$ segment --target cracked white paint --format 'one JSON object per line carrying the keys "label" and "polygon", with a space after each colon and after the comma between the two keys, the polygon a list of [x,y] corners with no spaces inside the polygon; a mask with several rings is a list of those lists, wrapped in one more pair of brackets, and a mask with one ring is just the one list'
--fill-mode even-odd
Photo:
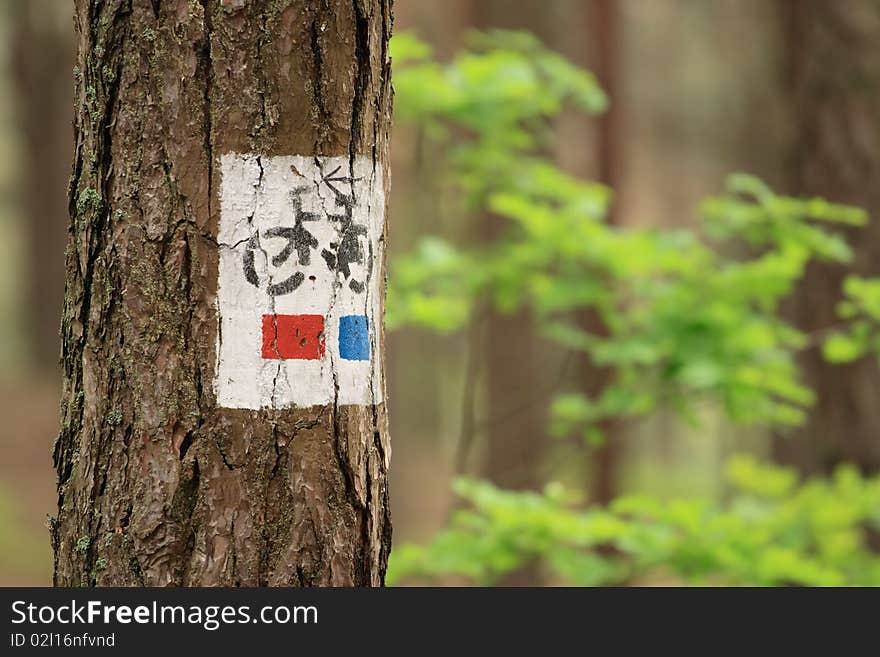
{"label": "cracked white paint", "polygon": [[[351,405],[379,404],[383,397],[377,327],[380,321],[381,267],[383,250],[384,196],[381,167],[375,169],[370,158],[358,157],[351,163],[348,157],[276,156],[231,153],[221,156],[221,212],[218,239],[220,251],[217,302],[219,321],[215,391],[219,407],[248,409],[302,407],[330,404]],[[324,319],[325,351],[321,357],[309,360],[290,358],[263,358],[263,315],[321,315]],[[354,236],[364,255],[360,262],[352,262],[349,278],[336,266],[329,265],[323,251],[337,255],[343,236],[344,204],[340,204],[340,193],[353,199],[351,217],[354,226],[364,226],[364,233]],[[318,241],[317,247],[309,247],[310,263],[302,263],[295,247],[285,261],[275,265],[289,241],[282,236],[266,237],[266,231],[295,226],[294,196],[300,202],[302,212],[313,216],[301,225]],[[367,316],[369,355],[365,360],[349,360],[340,354],[339,335],[340,317]],[[304,275],[294,290],[272,296],[268,287],[289,279],[298,271]],[[245,255],[249,247],[253,253],[254,276],[250,282],[245,273]],[[350,281],[363,282],[360,293]]]}

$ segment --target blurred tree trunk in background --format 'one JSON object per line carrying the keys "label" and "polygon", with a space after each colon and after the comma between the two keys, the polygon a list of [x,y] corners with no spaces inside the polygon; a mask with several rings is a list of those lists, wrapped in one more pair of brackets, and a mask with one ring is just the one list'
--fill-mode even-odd
{"label": "blurred tree trunk in background", "polygon": [[[592,0],[589,13],[590,41],[595,52],[593,72],[610,99],[610,106],[599,119],[596,150],[598,180],[609,187],[616,196],[621,190],[619,175],[620,135],[620,98],[618,81],[620,66],[620,23],[618,13],[617,0]],[[617,495],[623,447],[623,434],[613,422],[606,422],[601,426],[604,436],[604,443],[592,452],[592,464],[590,500],[600,504],[608,504]],[[592,399],[598,398],[611,380],[611,370],[595,366],[589,357],[583,357],[580,372],[584,393]],[[578,321],[586,332],[602,335],[606,332],[600,317],[593,311],[581,313]],[[608,211],[607,222],[612,225],[618,223],[617,201],[615,197]]]}
{"label": "blurred tree trunk in background", "polygon": [[58,366],[60,349],[59,330],[64,284],[64,248],[66,240],[67,188],[73,142],[69,116],[66,110],[72,103],[73,44],[68,4],[50,0],[16,1],[7,5],[12,27],[12,71],[16,91],[17,121],[23,141],[18,191],[27,233],[27,271],[22,273],[22,283],[27,286],[27,332],[33,365],[47,373],[56,373]]}
{"label": "blurred tree trunk in background", "polygon": [[[867,276],[880,273],[880,3],[876,0],[779,0],[787,54],[786,74],[796,132],[789,170],[792,194],[817,195],[866,208],[872,219],[868,227],[850,233],[856,254],[855,271]],[[880,469],[880,369],[873,356],[846,366],[825,364],[819,348],[814,348],[802,360],[808,384],[818,393],[817,402],[805,427],[774,440],[774,453],[781,462],[793,464],[806,473],[825,472],[841,461],[852,461],[870,472]],[[842,266],[812,265],[787,312],[799,329],[818,336],[839,322],[834,310],[845,271]]]}
{"label": "blurred tree trunk in background", "polygon": [[[531,316],[523,311],[509,316],[489,311],[483,336],[485,354],[488,428],[485,474],[490,480],[503,487],[516,489],[537,488],[544,482],[542,468],[548,447],[546,410],[549,399],[547,380],[557,376],[550,370],[555,364],[538,337]],[[568,54],[576,60],[592,62],[594,71],[611,96],[615,96],[619,46],[617,8],[613,0],[592,0],[584,7],[569,3],[552,4],[529,2],[512,4],[501,0],[483,0],[474,4],[474,24],[481,29],[496,27],[530,30],[543,40],[548,47],[561,50],[570,39],[572,19],[580,19],[587,29],[577,32],[579,38],[567,47],[580,52]],[[619,123],[620,115],[612,97],[612,107],[600,119],[594,148],[587,139],[573,145],[584,155],[574,157],[561,153],[566,160],[577,160],[581,175],[594,164],[598,180],[614,188],[618,186]],[[615,495],[621,457],[621,436],[614,426],[605,425],[606,443],[591,455],[591,498],[599,502],[608,502]],[[586,394],[595,398],[609,381],[610,372],[594,366],[587,357],[579,362],[579,378]],[[580,324],[591,333],[604,331],[596,314],[589,311],[579,317]],[[497,218],[488,217],[484,239],[497,239],[504,224]],[[613,206],[607,220],[617,222]],[[573,144],[561,143],[559,149],[571,149]]]}
{"label": "blurred tree trunk in background", "polygon": [[[599,118],[587,116],[581,111],[568,111],[560,119],[560,136],[557,149],[562,168],[586,180],[596,180],[610,187],[614,195],[605,220],[612,225],[620,222],[620,199],[623,189],[620,161],[623,155],[621,140],[622,92],[619,80],[622,69],[622,23],[619,4],[616,0],[590,0],[569,5],[562,24],[584,26],[581,31],[561,31],[560,51],[574,62],[592,72],[610,99],[610,106]],[[592,502],[607,504],[618,492],[623,453],[624,432],[619,424],[605,422],[600,427],[605,437],[603,445],[588,450],[586,467],[587,481],[585,488]],[[598,398],[611,380],[612,370],[596,366],[587,354],[577,355],[576,376],[583,394],[592,399]],[[598,314],[591,309],[577,313],[576,320],[583,330],[594,335],[606,334],[606,329]]]}
{"label": "blurred tree trunk in background", "polygon": [[[493,483],[506,489],[539,489],[543,482],[543,466],[547,447],[546,392],[542,384],[546,361],[541,355],[541,346],[531,315],[522,311],[507,315],[489,309],[479,321],[485,322],[482,332],[487,402],[486,407],[486,450],[484,474]],[[501,28],[526,29],[545,39],[552,48],[552,41],[547,39],[550,12],[533,2],[512,3],[501,0],[474,0],[474,25],[479,29]],[[482,218],[484,240],[498,240],[507,224],[499,217],[488,215]],[[522,581],[508,583],[528,583]]]}
{"label": "blurred tree trunk in background", "polygon": [[[452,465],[447,457],[459,437],[461,405],[459,392],[463,355],[459,336],[452,338],[417,328],[406,327],[390,332],[387,337],[386,362],[389,388],[391,435],[407,437],[395,445],[395,466],[390,474],[392,494],[400,502],[395,504],[395,524],[397,541],[421,536],[445,524],[451,491],[449,482]],[[395,223],[394,238],[389,245],[389,257],[392,262],[397,254],[408,252],[425,234],[441,234],[452,225],[460,227],[463,213],[449,209],[450,200],[443,183],[444,163],[435,154],[423,129],[404,125],[396,128],[392,153],[394,176],[391,216],[407,218]],[[431,43],[440,59],[447,58],[461,46],[461,37],[471,18],[470,0],[451,0],[443,3],[399,2],[395,5],[395,28],[401,31],[411,30]]]}
{"label": "blurred tree trunk in background", "polygon": [[79,39],[75,115],[75,166],[70,188],[71,219],[63,329],[62,428],[53,453],[58,477],[59,515],[51,521],[57,585],[381,585],[391,542],[386,480],[389,452],[384,404],[259,411],[219,408],[211,385],[216,365],[219,187],[219,158],[226,153],[372,156],[373,168],[387,167],[391,106],[390,68],[386,50],[392,19],[388,0],[246,2],[242,0],[163,2],[143,0],[76,0],[74,16]]}
{"label": "blurred tree trunk in background", "polygon": [[[474,320],[484,324],[476,329],[474,344],[482,350],[484,360],[486,400],[486,442],[484,476],[499,487],[516,490],[539,490],[544,482],[548,439],[546,410],[548,405],[547,379],[552,378],[549,351],[538,335],[531,313],[524,311],[503,315],[487,306],[485,312]],[[550,4],[538,2],[506,2],[502,0],[473,0],[474,27],[484,30],[495,28],[526,30],[535,34],[552,48],[559,25],[557,8]],[[532,562],[505,577],[499,584],[507,586],[540,585],[542,577],[538,563]],[[483,239],[490,241],[499,239],[507,225],[504,219],[488,214],[483,217]]]}

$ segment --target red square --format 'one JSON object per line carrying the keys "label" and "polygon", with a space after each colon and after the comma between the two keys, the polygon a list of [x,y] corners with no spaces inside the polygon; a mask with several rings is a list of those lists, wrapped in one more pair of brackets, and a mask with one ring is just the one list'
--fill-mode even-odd
{"label": "red square", "polygon": [[300,359],[313,360],[322,358],[325,354],[324,319],[322,315],[262,315],[262,358],[267,359]]}

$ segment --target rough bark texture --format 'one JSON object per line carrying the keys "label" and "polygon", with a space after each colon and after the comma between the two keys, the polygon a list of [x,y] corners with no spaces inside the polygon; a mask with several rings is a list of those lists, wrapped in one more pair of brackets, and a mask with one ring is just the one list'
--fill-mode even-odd
{"label": "rough bark texture", "polygon": [[[855,270],[864,276],[880,274],[880,95],[880,2],[803,0],[799,2],[781,2],[790,68],[787,75],[795,120],[796,142],[789,170],[794,195],[821,195],[832,200],[866,207],[873,219],[867,228],[852,231],[850,237],[856,253]],[[796,465],[806,473],[825,472],[841,461],[855,462],[868,471],[880,470],[880,402],[880,371],[873,357],[845,366],[826,364],[817,348],[801,360],[809,383],[819,396],[806,426],[789,436],[776,440],[775,451],[779,460]],[[833,310],[840,297],[840,283],[847,272],[844,267],[820,264],[810,267],[789,311],[799,329],[818,336],[840,322]]]}
{"label": "rough bark texture", "polygon": [[371,156],[376,166],[387,166],[391,95],[387,42],[391,27],[390,0],[76,0],[74,13],[79,42],[76,78],[75,159],[70,188],[70,238],[67,256],[67,287],[62,326],[64,381],[61,431],[53,452],[58,475],[59,515],[52,523],[57,585],[381,585],[390,545],[386,474],[390,454],[385,407],[321,407],[281,411],[228,410],[216,407],[212,385],[215,363],[219,156],[228,153]]}

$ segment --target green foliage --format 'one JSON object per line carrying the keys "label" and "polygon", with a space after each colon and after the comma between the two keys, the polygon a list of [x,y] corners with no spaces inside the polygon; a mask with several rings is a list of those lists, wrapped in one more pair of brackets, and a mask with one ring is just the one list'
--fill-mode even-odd
{"label": "green foliage", "polygon": [[[546,49],[531,35],[517,32],[497,31],[469,34],[470,48],[443,67],[430,59],[431,48],[411,34],[398,34],[391,41],[391,52],[395,65],[395,122],[417,125],[431,141],[431,153],[446,165],[447,194],[462,201],[472,211],[486,208],[490,194],[518,189],[531,190],[532,194],[588,191],[585,208],[598,217],[604,210],[608,191],[596,185],[588,186],[569,178],[533,154],[549,132],[547,122],[569,102],[591,113],[603,110],[608,101],[593,76]],[[492,285],[490,269],[481,263],[482,253],[464,252],[438,237],[428,237],[411,253],[395,260],[388,295],[386,325],[392,329],[406,323],[441,332],[455,331],[467,323],[475,300]]]}
{"label": "green foliage", "polygon": [[[536,128],[540,128],[542,119],[556,115],[567,101],[589,112],[597,112],[605,108],[607,100],[591,74],[574,66],[558,55],[547,50],[530,34],[518,32],[494,31],[486,33],[470,33],[468,40],[470,49],[461,53],[448,65],[442,66],[431,60],[431,47],[409,34],[398,35],[392,40],[391,53],[395,63],[396,121],[418,123],[429,128],[432,134],[441,139],[449,137],[451,124],[468,130],[477,143],[483,162],[470,162],[475,166],[483,166],[496,156],[506,157],[511,151],[524,151],[536,145]],[[473,147],[466,147],[456,152],[466,160]]]}
{"label": "green foliage", "polygon": [[413,253],[397,259],[394,264],[394,284],[389,287],[386,315],[386,325],[392,328],[407,322],[431,328],[435,332],[443,333],[458,330],[468,321],[471,299],[481,286],[480,269],[471,260],[470,254],[462,253],[444,240],[429,237],[422,240]]}
{"label": "green foliage", "polygon": [[829,361],[837,363],[851,362],[868,354],[880,355],[880,279],[868,279],[856,276],[850,276],[845,279],[843,287],[845,299],[838,304],[837,313],[846,323],[845,327],[830,334],[824,345],[824,354]]}
{"label": "green foliage", "polygon": [[[391,265],[388,326],[413,325],[444,333],[459,331],[477,319],[474,308],[490,304],[499,312],[529,311],[543,336],[613,372],[612,380],[592,399],[578,391],[562,392],[553,402],[551,434],[580,436],[589,444],[601,443],[603,420],[644,416],[665,406],[694,421],[703,402],[721,409],[729,420],[782,428],[801,423],[814,395],[801,381],[796,355],[823,337],[826,357],[841,362],[880,352],[880,281],[849,277],[838,313],[847,325],[829,336],[806,336],[782,319],[779,309],[813,259],[848,264],[853,252],[837,227],[864,225],[864,211],[819,200],[780,196],[752,175],[730,175],[723,193],[702,203],[700,225],[693,231],[609,225],[605,218],[612,194],[606,187],[567,175],[546,157],[551,121],[567,103],[594,114],[608,103],[593,77],[544,49],[532,36],[506,32],[471,36],[469,48],[445,65],[432,60],[430,47],[409,34],[394,38],[397,121],[419,127],[433,156],[445,165],[445,196],[460,201],[470,230],[492,217],[505,227],[492,241],[452,240],[432,235]],[[880,482],[843,467],[832,478],[802,482],[791,472],[742,457],[730,461],[726,473],[735,492],[725,504],[703,498],[663,502],[647,496],[623,497],[607,507],[578,508],[576,499],[557,483],[540,493],[500,491],[484,481],[458,480],[454,487],[466,505],[429,545],[396,547],[389,572],[390,583],[449,580],[488,585],[536,558],[556,581],[581,585],[657,581],[696,583],[840,585],[880,583],[880,560],[868,546],[880,530]],[[589,332],[576,318],[589,312],[600,319],[601,327]]]}
{"label": "green foliage", "polygon": [[[396,73],[398,120],[419,125],[431,141],[432,151],[447,161],[449,195],[466,199],[470,227],[492,214],[505,220],[505,229],[497,239],[479,246],[456,246],[436,236],[428,237],[411,253],[391,263],[388,326],[411,324],[442,332],[457,331],[471,321],[472,309],[483,299],[502,312],[528,308],[544,336],[612,371],[614,380],[594,399],[570,391],[555,399],[552,432],[560,436],[576,434],[593,443],[602,440],[598,427],[606,419],[644,416],[663,405],[694,421],[702,403],[718,404],[732,421],[781,427],[801,423],[814,395],[801,382],[794,356],[811,341],[780,318],[779,304],[793,289],[811,258],[847,263],[852,255],[849,245],[833,228],[835,224],[861,225],[867,220],[863,211],[817,199],[803,200],[777,195],[757,178],[743,174],[729,176],[725,193],[702,204],[703,231],[611,226],[604,220],[611,193],[605,187],[570,177],[540,153],[550,134],[546,123],[569,102],[589,112],[602,111],[607,101],[593,78],[542,47],[531,35],[495,32],[471,37],[471,48],[443,66],[431,60],[429,47],[410,35],[395,37]],[[828,348],[830,357],[855,356],[854,334],[840,334]],[[588,332],[574,318],[588,311],[600,317],[603,330]]]}
{"label": "green foliage", "polygon": [[426,546],[405,545],[393,551],[388,578],[390,584],[449,581],[488,585],[537,558],[555,582],[586,585],[662,582],[669,583],[749,585],[801,585],[820,586],[880,584],[880,556],[872,552],[869,543],[880,530],[880,478],[863,478],[852,468],[840,468],[833,477],[799,483],[793,471],[760,464],[750,457],[742,456],[730,460],[726,472],[735,492],[728,503],[720,504],[703,498],[663,502],[646,496],[622,497],[606,508],[578,509],[574,496],[557,484],[549,485],[543,494],[502,491],[483,481],[459,480],[454,487],[467,506],[454,515],[451,525]]}

